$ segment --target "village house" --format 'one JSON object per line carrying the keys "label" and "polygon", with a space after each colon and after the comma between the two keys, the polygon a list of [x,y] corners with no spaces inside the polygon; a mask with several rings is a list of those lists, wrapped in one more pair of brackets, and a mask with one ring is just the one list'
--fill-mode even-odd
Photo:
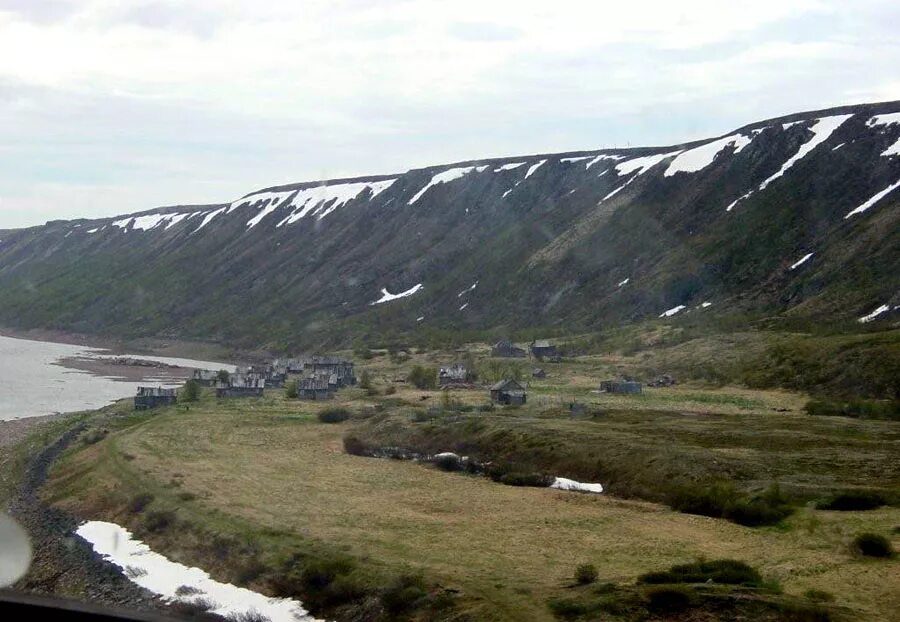
{"label": "village house", "polygon": [[501,340],[492,347],[491,354],[492,357],[512,358],[524,358],[527,354],[524,349],[516,347],[511,341],[505,340]]}
{"label": "village house", "polygon": [[297,396],[299,399],[312,400],[318,400],[329,399],[333,397],[333,390],[327,378],[320,376],[319,377],[303,378],[297,381]]}
{"label": "village house", "polygon": [[449,386],[447,385],[466,383],[468,370],[462,363],[457,362],[445,367],[440,367],[438,377],[440,386]]}
{"label": "village house", "polygon": [[539,360],[558,358],[558,353],[555,345],[553,345],[547,340],[534,340],[531,345],[531,352],[533,356]]}
{"label": "village house", "polygon": [[599,390],[601,392],[621,394],[638,394],[642,393],[642,387],[641,383],[633,381],[617,380],[600,381]]}
{"label": "village house", "polygon": [[218,380],[218,371],[196,369],[193,371],[192,378],[197,383],[202,386],[214,386]]}
{"label": "village house", "polygon": [[265,365],[252,365],[246,371],[247,373],[260,375],[265,379],[267,387],[280,388],[284,387],[287,376],[287,371],[286,366],[279,367],[274,364],[269,364]]}
{"label": "village house", "polygon": [[177,398],[176,389],[170,389],[159,387],[139,387],[133,401],[135,410],[144,410],[169,405],[175,404]]}
{"label": "village house", "polygon": [[354,366],[353,362],[338,358],[317,356],[309,359],[304,366],[304,372],[308,372],[308,375],[314,376],[335,374],[339,387],[355,385],[357,381],[354,371]]}
{"label": "village house", "polygon": [[490,392],[491,400],[500,404],[513,405],[520,405],[526,403],[526,392],[523,386],[516,381],[510,379],[506,379],[498,382],[490,387]]}
{"label": "village house", "polygon": [[261,374],[251,373],[235,373],[230,375],[227,382],[217,384],[216,389],[216,397],[220,398],[227,397],[262,397],[265,386],[265,379]]}

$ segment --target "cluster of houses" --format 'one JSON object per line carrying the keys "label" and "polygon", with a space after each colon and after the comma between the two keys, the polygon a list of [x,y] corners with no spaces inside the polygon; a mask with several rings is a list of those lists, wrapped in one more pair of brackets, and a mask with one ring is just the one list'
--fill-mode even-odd
{"label": "cluster of houses", "polygon": [[[540,361],[547,360],[551,362],[559,362],[561,358],[555,345],[551,344],[548,340],[535,340],[530,344],[529,351],[534,358]],[[501,340],[492,346],[491,353],[491,357],[510,358],[524,358],[528,356],[528,352],[525,349],[518,347],[509,340]]]}
{"label": "cluster of houses", "polygon": [[[270,364],[240,367],[234,372],[195,369],[191,379],[201,386],[214,387],[217,398],[261,397],[265,388],[282,388],[290,381],[297,382],[297,398],[311,400],[330,399],[338,389],[357,384],[353,362],[343,359],[324,356],[314,356],[305,358],[276,359]],[[176,403],[176,390],[159,387],[139,387],[134,400],[135,409],[142,410]]]}

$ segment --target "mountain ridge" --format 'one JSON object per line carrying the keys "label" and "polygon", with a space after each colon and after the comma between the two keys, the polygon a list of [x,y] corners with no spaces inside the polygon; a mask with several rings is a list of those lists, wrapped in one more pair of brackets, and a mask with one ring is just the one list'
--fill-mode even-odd
{"label": "mountain ridge", "polygon": [[[775,313],[834,321],[857,320],[886,305],[873,321],[891,320],[899,306],[897,200],[892,194],[900,172],[900,102],[881,102],[794,113],[748,124],[717,137],[661,147],[610,148],[459,161],[394,173],[292,183],[258,189],[228,203],[157,208],[107,218],[60,221],[0,233],[0,322],[15,326],[129,333],[138,318],[141,332],[219,339],[285,343],[318,338],[347,341],[376,331],[463,330],[509,331],[532,326],[560,330],[588,329],[610,322],[635,321],[672,313]],[[78,286],[78,280],[111,290],[112,312]],[[421,284],[412,294],[379,302],[382,293],[406,292]]]}

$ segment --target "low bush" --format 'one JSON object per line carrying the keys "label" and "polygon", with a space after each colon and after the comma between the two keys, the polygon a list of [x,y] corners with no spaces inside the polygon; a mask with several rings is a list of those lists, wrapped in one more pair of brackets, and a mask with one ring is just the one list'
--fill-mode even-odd
{"label": "low bush", "polygon": [[296,380],[290,380],[285,385],[285,397],[289,399],[297,398],[299,394],[298,383]]}
{"label": "low bush", "polygon": [[688,564],[676,565],[666,571],[648,573],[638,577],[638,583],[647,584],[703,583],[708,582],[731,585],[758,586],[762,584],[762,577],[757,571],[745,563],[736,560],[722,559],[724,560],[704,561]]}
{"label": "low bush", "polygon": [[826,591],[815,589],[809,589],[803,595],[808,599],[817,602],[831,602],[835,599],[834,595]]}
{"label": "low bush", "polygon": [[390,614],[397,615],[403,613],[417,606],[427,595],[423,579],[417,575],[405,575],[400,577],[382,593],[381,598],[382,605]]}
{"label": "low bush", "polygon": [[552,612],[558,617],[565,619],[573,619],[590,613],[591,609],[589,604],[570,599],[554,599],[549,601],[548,605]]}
{"label": "low bush", "polygon": [[597,580],[598,572],[595,566],[591,564],[581,564],[576,568],[575,577],[578,584],[585,585],[593,583]]}
{"label": "low bush", "polygon": [[396,392],[396,387],[392,385],[390,385],[385,388],[384,393],[386,395],[394,395]]}
{"label": "low bush", "polygon": [[864,511],[878,508],[888,503],[882,494],[872,491],[848,491],[839,493],[828,499],[820,502],[817,505],[818,509],[840,511]]}
{"label": "low bush", "polygon": [[727,519],[746,526],[757,526],[777,524],[794,511],[789,499],[781,491],[777,484],[773,484],[763,494],[750,498],[741,496],[730,483],[716,483],[708,486],[683,486],[676,489],[669,500],[670,507],[681,512]]}
{"label": "low bush", "polygon": [[251,610],[229,614],[226,619],[230,622],[270,622],[269,618],[258,611],[254,609],[249,609]]}
{"label": "low bush", "polygon": [[457,455],[452,453],[445,453],[443,454],[439,454],[435,456],[433,461],[436,467],[442,470],[450,472],[458,471],[462,470],[463,466],[461,458]]}
{"label": "low bush", "polygon": [[154,499],[154,495],[147,493],[142,493],[134,496],[129,502],[127,508],[129,512],[134,514],[142,512]]}
{"label": "low bush", "polygon": [[176,519],[175,513],[171,511],[152,511],[147,513],[144,522],[144,527],[151,532],[160,532],[165,530],[174,524]]}
{"label": "low bush", "polygon": [[108,430],[104,429],[92,429],[87,431],[82,438],[82,441],[87,445],[91,445],[96,443],[104,439],[108,435]]}
{"label": "low bush", "polygon": [[234,576],[236,584],[241,585],[246,585],[262,576],[267,571],[267,566],[256,557],[252,557],[242,563],[236,568]]}
{"label": "low bush", "polygon": [[340,407],[332,407],[320,411],[317,416],[318,420],[323,423],[337,423],[345,421],[350,418],[350,412],[348,409]]}
{"label": "low bush", "polygon": [[872,400],[858,399],[847,401],[842,401],[822,399],[817,399],[806,403],[805,408],[807,414],[814,416],[840,416],[863,419],[900,420],[900,400]]}
{"label": "low bush", "polygon": [[434,389],[437,385],[437,369],[435,368],[416,365],[411,370],[407,378],[409,382],[419,389]]}
{"label": "low bush", "polygon": [[538,487],[549,487],[553,480],[552,477],[540,473],[526,472],[510,472],[501,474],[497,477],[491,477],[496,481],[505,485],[515,486]]}
{"label": "low bush", "polygon": [[656,614],[665,614],[681,612],[691,607],[695,601],[695,594],[691,588],[672,586],[649,589],[645,594],[647,609]]}
{"label": "low bush", "polygon": [[201,389],[199,384],[196,380],[190,379],[184,383],[182,388],[178,393],[177,398],[179,402],[194,402],[198,400],[200,395]]}
{"label": "low bush", "polygon": [[886,558],[892,557],[894,552],[890,541],[882,535],[871,533],[864,533],[857,536],[853,542],[853,548],[860,554],[867,557]]}
{"label": "low bush", "polygon": [[362,456],[367,454],[368,448],[366,444],[359,438],[353,435],[346,435],[343,439],[343,446],[346,453],[353,455]]}
{"label": "low bush", "polygon": [[342,559],[323,560],[318,560],[308,563],[302,570],[300,579],[303,586],[309,593],[316,593],[324,590],[336,580],[339,576],[349,574],[353,569],[353,563],[348,559]]}

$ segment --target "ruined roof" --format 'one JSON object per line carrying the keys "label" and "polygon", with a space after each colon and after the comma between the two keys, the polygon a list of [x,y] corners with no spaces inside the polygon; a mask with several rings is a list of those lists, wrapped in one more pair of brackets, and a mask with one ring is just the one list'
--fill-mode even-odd
{"label": "ruined roof", "polygon": [[510,379],[505,379],[496,383],[490,387],[490,390],[524,391],[524,387],[514,380]]}

